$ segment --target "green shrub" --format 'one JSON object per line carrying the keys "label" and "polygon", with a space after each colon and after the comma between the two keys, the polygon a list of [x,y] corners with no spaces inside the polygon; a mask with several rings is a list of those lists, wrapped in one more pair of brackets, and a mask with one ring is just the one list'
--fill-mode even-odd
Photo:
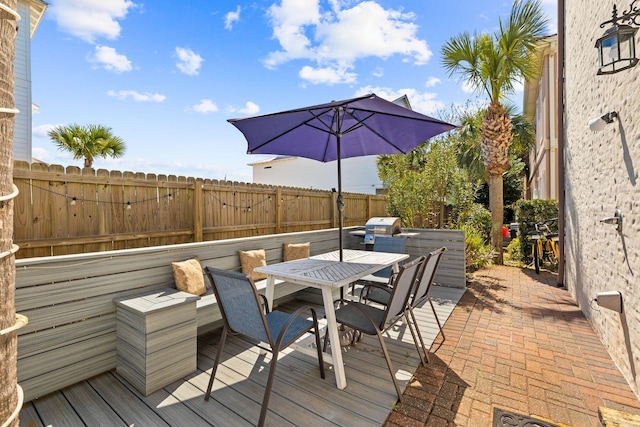
{"label": "green shrub", "polygon": [[465,211],[459,213],[457,221],[460,227],[464,227],[471,228],[479,233],[486,242],[490,242],[491,228],[491,212],[480,204],[476,203],[472,203]]}
{"label": "green shrub", "polygon": [[524,257],[522,251],[520,243],[520,239],[516,237],[511,240],[507,247],[507,255],[511,261],[524,261]]}
{"label": "green shrub", "polygon": [[462,229],[465,233],[465,256],[467,272],[472,272],[491,264],[493,259],[492,247],[484,238],[481,232],[470,226],[463,226]]}

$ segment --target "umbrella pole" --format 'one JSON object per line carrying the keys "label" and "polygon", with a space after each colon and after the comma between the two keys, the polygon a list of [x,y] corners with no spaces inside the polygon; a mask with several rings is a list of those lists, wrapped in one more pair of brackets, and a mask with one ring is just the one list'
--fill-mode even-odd
{"label": "umbrella pole", "polygon": [[338,193],[336,201],[337,205],[338,213],[339,239],[339,259],[341,263],[343,260],[343,217],[344,203],[342,193],[341,167],[340,144],[340,137],[338,136],[337,142],[338,150],[337,166],[338,170]]}

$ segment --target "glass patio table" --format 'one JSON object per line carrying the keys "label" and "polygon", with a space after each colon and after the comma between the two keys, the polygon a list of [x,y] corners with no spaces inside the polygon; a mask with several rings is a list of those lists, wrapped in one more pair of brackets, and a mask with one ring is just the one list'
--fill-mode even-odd
{"label": "glass patio table", "polygon": [[327,321],[327,330],[331,344],[331,357],[326,357],[325,361],[334,365],[337,389],[344,389],[346,385],[346,380],[337,325],[332,290],[336,288],[344,287],[355,281],[375,272],[391,266],[397,271],[399,262],[408,258],[408,254],[378,252],[344,249],[343,254],[343,261],[339,262],[339,250],[302,259],[274,264],[256,268],[255,271],[267,274],[267,285],[265,295],[271,308],[273,301],[275,284],[276,279],[320,289],[322,294],[324,308]]}

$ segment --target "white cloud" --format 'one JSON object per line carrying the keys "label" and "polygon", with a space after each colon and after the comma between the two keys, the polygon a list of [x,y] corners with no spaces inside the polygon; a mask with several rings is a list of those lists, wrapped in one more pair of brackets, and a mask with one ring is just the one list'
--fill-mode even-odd
{"label": "white cloud", "polygon": [[102,67],[109,71],[117,73],[129,72],[133,69],[131,61],[124,55],[117,53],[116,48],[100,45],[95,46],[95,53],[90,59],[90,61],[95,62],[102,65]]}
{"label": "white cloud", "polygon": [[342,83],[355,83],[357,79],[357,74],[348,72],[346,68],[332,67],[328,67],[314,68],[310,66],[305,66],[299,71],[299,76],[304,80],[314,84],[325,84],[330,85]]}
{"label": "white cloud", "polygon": [[118,20],[124,19],[130,9],[136,6],[131,0],[58,0],[50,3],[47,14],[53,18],[61,30],[90,43],[94,43],[95,39],[99,37],[110,39],[116,39],[120,34],[121,28]]}
{"label": "white cloud", "polygon": [[427,88],[434,87],[438,84],[442,83],[441,82],[441,80],[439,78],[435,77],[430,77],[425,83],[425,85]]}
{"label": "white cloud", "polygon": [[52,129],[60,125],[56,124],[41,124],[43,125],[33,126],[32,129],[32,135],[38,137],[48,137],[47,133]]}
{"label": "white cloud", "polygon": [[383,77],[384,75],[384,69],[380,67],[376,67],[372,72],[372,75],[375,77]]}
{"label": "white cloud", "polygon": [[176,47],[175,51],[178,59],[176,63],[177,68],[183,73],[187,75],[197,75],[204,59],[198,54],[194,52],[190,49],[180,47]]}
{"label": "white cloud", "polygon": [[315,84],[324,83],[323,75],[327,84],[344,83],[354,83],[358,74],[345,70],[353,70],[355,62],[359,59],[367,57],[377,57],[385,59],[396,54],[403,55],[417,65],[424,65],[433,55],[425,40],[416,37],[418,27],[413,22],[415,18],[414,14],[384,8],[374,1],[363,1],[350,8],[342,8],[351,2],[331,1],[332,11],[321,12],[318,0],[283,0],[280,5],[272,5],[268,12],[273,30],[273,36],[280,42],[281,50],[269,53],[263,64],[268,68],[274,68],[289,61],[300,59],[312,61],[316,66],[305,65],[300,73],[301,77]]}
{"label": "white cloud", "polygon": [[466,93],[475,93],[477,90],[476,86],[472,84],[469,80],[467,80],[463,82],[462,83],[461,89]]}
{"label": "white cloud", "polygon": [[131,98],[137,102],[163,102],[166,98],[166,96],[157,93],[153,94],[149,93],[140,93],[134,90],[126,90],[116,91],[110,90],[107,92],[108,96],[114,97],[121,100],[126,100],[127,98]]}
{"label": "white cloud", "polygon": [[238,6],[235,12],[228,12],[225,16],[225,29],[230,30],[232,29],[234,23],[239,21],[240,17],[241,8],[242,7]]}
{"label": "white cloud", "polygon": [[409,88],[394,90],[390,88],[366,86],[357,90],[354,96],[360,96],[373,93],[386,100],[393,101],[405,95],[407,96],[413,110],[426,115],[432,115],[440,110],[444,109],[446,107],[446,103],[437,99],[437,94],[428,92],[421,92],[413,88]]}
{"label": "white cloud", "polygon": [[205,114],[215,112],[219,111],[218,110],[218,106],[209,99],[202,99],[199,104],[197,104],[191,107],[190,110],[200,113]]}
{"label": "white cloud", "polygon": [[260,107],[252,101],[248,101],[245,105],[245,107],[240,108],[231,106],[227,107],[228,112],[233,113],[240,113],[246,115],[253,115],[257,114],[260,110]]}

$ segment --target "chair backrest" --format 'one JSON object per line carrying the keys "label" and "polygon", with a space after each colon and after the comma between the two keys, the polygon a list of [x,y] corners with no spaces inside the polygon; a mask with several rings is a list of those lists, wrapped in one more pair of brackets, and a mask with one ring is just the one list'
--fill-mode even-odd
{"label": "chair backrest", "polygon": [[[373,251],[377,252],[398,253],[405,253],[406,237],[376,236],[374,242]],[[372,274],[375,276],[388,278],[392,272],[391,266]]]}
{"label": "chair backrest", "polygon": [[409,298],[414,288],[417,276],[425,259],[424,255],[417,258],[401,266],[399,272],[395,277],[393,281],[393,285],[389,299],[381,325],[379,325],[381,329],[390,321],[403,313],[406,309]]}
{"label": "chair backrest", "polygon": [[270,336],[256,287],[247,275],[237,272],[222,270],[206,266],[206,271],[211,279],[215,296],[225,324],[229,330],[263,342],[271,343]]}
{"label": "chair backrest", "polygon": [[375,237],[374,243],[373,250],[378,252],[399,253],[404,253],[406,241],[406,237],[394,237],[388,236],[380,235]]}
{"label": "chair backrest", "polygon": [[419,281],[412,299],[412,305],[416,304],[428,295],[430,288],[432,285],[439,263],[444,252],[447,250],[446,247],[442,247],[429,253],[425,261],[421,272],[418,278]]}

